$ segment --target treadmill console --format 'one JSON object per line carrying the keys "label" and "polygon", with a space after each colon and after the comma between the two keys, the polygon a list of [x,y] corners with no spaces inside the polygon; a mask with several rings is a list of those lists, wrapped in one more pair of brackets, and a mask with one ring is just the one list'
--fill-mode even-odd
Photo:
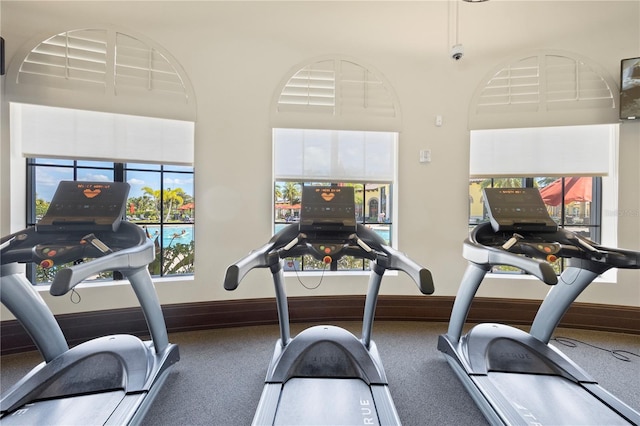
{"label": "treadmill console", "polygon": [[303,186],[299,230],[301,232],[308,232],[310,231],[350,233],[356,232],[357,228],[355,213],[354,188],[345,186],[340,187],[312,186]]}
{"label": "treadmill console", "polygon": [[549,215],[538,189],[534,188],[484,188],[484,201],[494,232],[512,231],[533,232],[555,232],[558,228],[556,223]]}
{"label": "treadmill console", "polygon": [[124,214],[130,187],[128,183],[120,182],[97,182],[61,181],[56,191],[45,216],[36,225],[37,232],[102,231],[117,231]]}
{"label": "treadmill console", "polygon": [[82,259],[103,257],[113,252],[142,245],[147,238],[143,230],[134,224],[123,221],[124,213],[130,186],[126,183],[116,182],[86,182],[64,181],[59,184],[45,216],[35,225],[2,238],[0,246],[1,251],[0,260],[3,265],[14,262],[23,263],[33,262],[45,269]]}

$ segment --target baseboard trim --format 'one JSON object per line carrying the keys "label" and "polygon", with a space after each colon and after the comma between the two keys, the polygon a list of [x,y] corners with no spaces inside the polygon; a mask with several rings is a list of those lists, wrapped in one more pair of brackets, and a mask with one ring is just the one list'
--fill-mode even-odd
{"label": "baseboard trim", "polygon": [[[163,310],[169,333],[217,328],[273,324],[278,322],[274,298],[265,298],[164,305]],[[120,309],[60,315],[56,317],[71,346],[90,339],[110,334],[125,333],[142,337],[148,335],[145,321],[140,308]],[[640,308],[636,307],[580,303],[574,303],[562,320],[560,326],[564,327],[640,335]],[[360,321],[362,316],[364,296],[317,296],[289,298],[290,317],[292,322],[309,322]],[[454,297],[436,296],[425,297],[413,296],[389,296],[381,295],[377,303],[376,320],[388,320],[448,322]],[[469,313],[468,323],[498,322],[516,325],[530,325],[539,304],[536,300],[490,298],[476,298]],[[0,351],[2,355],[27,351],[36,349],[28,335],[17,320],[0,322]]]}

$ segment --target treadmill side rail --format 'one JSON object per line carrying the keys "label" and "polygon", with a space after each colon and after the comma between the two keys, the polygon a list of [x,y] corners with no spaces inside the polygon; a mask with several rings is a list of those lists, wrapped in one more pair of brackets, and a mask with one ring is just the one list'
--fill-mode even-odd
{"label": "treadmill side rail", "polygon": [[628,421],[634,425],[640,425],[640,414],[628,405],[616,397],[598,384],[584,384],[583,386],[592,394],[602,401],[622,416]]}
{"label": "treadmill side rail", "polygon": [[372,385],[371,390],[375,403],[375,409],[378,415],[379,421],[381,425],[400,425],[401,423],[400,419],[392,399],[388,386]]}
{"label": "treadmill side rail", "polygon": [[279,401],[282,384],[276,383],[266,383],[264,386],[252,423],[253,426],[273,425]]}

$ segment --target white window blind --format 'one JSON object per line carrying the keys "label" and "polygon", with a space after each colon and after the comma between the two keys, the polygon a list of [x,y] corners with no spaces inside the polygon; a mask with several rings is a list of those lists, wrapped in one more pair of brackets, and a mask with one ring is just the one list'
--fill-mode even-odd
{"label": "white window blind", "polygon": [[470,140],[470,178],[490,177],[537,176],[605,176],[609,174],[614,154],[619,124],[608,124],[606,125],[594,125],[504,129],[472,130]]}
{"label": "white window blind", "polygon": [[346,131],[295,129],[274,129],[274,176],[276,180],[286,180],[305,181],[314,180],[325,181],[329,180],[338,181],[393,182],[395,175],[397,132]]}
{"label": "white window blind", "polygon": [[66,158],[131,162],[158,163],[184,165],[193,165],[194,151],[194,122],[118,114],[16,103],[11,103],[10,115],[11,119],[11,143],[19,146],[24,157]]}

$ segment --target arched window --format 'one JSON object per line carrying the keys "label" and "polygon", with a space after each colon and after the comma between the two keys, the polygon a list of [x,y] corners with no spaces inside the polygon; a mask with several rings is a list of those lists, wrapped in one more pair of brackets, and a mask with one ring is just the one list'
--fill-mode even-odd
{"label": "arched window", "polygon": [[[11,140],[12,150],[27,159],[27,180],[19,181],[25,173],[12,172],[12,186],[18,194],[26,191],[26,225],[34,224],[45,212],[59,180],[88,180],[127,181],[131,184],[126,218],[143,226],[156,242],[156,260],[150,267],[153,275],[193,274],[194,230],[193,149],[196,112],[193,90],[189,80],[179,64],[169,53],[149,39],[113,27],[71,30],[27,43],[15,56],[7,72],[6,91],[10,106]],[[28,271],[34,282],[48,282],[54,271],[44,271],[39,268]],[[24,163],[13,161],[10,166],[18,170],[24,167]]]}
{"label": "arched window", "polygon": [[[273,171],[274,193],[274,231],[299,218],[301,185],[349,185],[355,188],[357,221],[373,228],[390,244],[396,244],[395,221],[397,213],[394,187],[397,183],[397,155],[398,133],[401,123],[398,103],[390,86],[378,71],[351,58],[335,57],[322,57],[294,67],[276,90],[272,107],[274,167]],[[305,270],[324,269],[323,265],[309,257],[290,261],[284,267],[288,270]],[[363,270],[369,266],[362,260],[349,259],[331,265],[332,270]]]}
{"label": "arched window", "polygon": [[368,205],[368,215],[369,219],[375,219],[384,222],[381,217],[381,216],[378,215],[382,215],[386,214],[384,212],[380,212],[378,199],[374,198],[375,199],[370,199]]}
{"label": "arched window", "polygon": [[[616,107],[617,92],[611,78],[593,62],[572,53],[552,51],[517,56],[493,69],[476,89],[469,111],[470,142],[469,225],[473,226],[486,217],[481,194],[482,187],[539,187],[551,216],[562,226],[583,234],[594,241],[615,245],[617,232],[616,219],[602,214],[603,210],[617,208],[617,175],[618,115]],[[504,128],[504,122],[509,122],[509,128]]]}

